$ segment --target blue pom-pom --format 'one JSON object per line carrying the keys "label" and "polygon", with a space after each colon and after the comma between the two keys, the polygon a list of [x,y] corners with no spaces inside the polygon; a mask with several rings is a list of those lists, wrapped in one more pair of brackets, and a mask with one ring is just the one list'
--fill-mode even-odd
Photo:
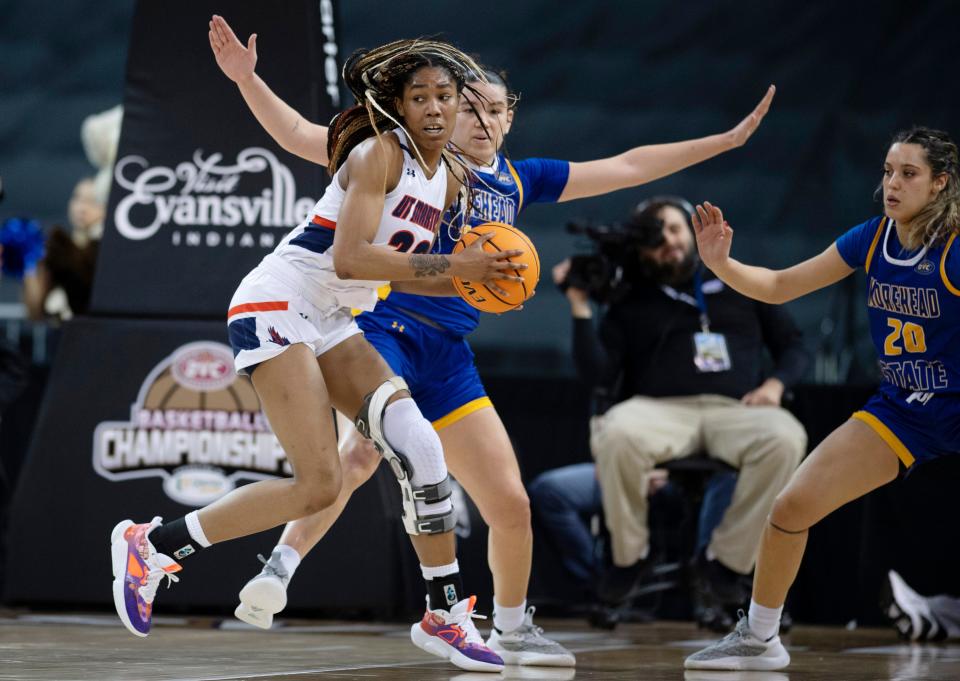
{"label": "blue pom-pom", "polygon": [[0,245],[2,249],[0,256],[2,263],[2,272],[5,276],[9,276],[19,279],[23,277],[24,273],[32,271],[44,254],[45,234],[37,221],[29,218],[15,217],[6,219],[0,227]]}

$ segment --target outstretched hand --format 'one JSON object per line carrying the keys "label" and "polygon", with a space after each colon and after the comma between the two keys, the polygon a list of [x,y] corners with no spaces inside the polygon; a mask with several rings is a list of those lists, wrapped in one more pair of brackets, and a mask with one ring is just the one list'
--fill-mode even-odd
{"label": "outstretched hand", "polygon": [[257,34],[251,34],[246,47],[240,42],[231,28],[221,16],[215,14],[209,22],[209,40],[218,65],[226,76],[236,83],[240,83],[253,75],[257,59],[256,44]]}
{"label": "outstretched hand", "polygon": [[721,209],[707,202],[701,205],[697,205],[693,218],[694,229],[699,253],[701,259],[707,267],[715,272],[728,260],[734,231],[724,219]]}
{"label": "outstretched hand", "polygon": [[767,92],[752,112],[730,131],[734,147],[742,146],[752,135],[756,131],[769,109],[774,96],[776,92],[776,86],[770,85]]}

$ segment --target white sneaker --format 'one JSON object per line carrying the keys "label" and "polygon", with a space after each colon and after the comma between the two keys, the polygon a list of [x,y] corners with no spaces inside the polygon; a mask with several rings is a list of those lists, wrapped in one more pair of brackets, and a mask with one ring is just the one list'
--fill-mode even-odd
{"label": "white sneaker", "polygon": [[282,563],[280,551],[275,549],[268,560],[258,554],[258,559],[265,565],[260,573],[249,581],[239,593],[240,603],[234,613],[237,618],[249,624],[265,629],[271,628],[274,615],[285,608],[287,601],[286,589],[291,578]]}
{"label": "white sneaker", "polygon": [[687,657],[684,664],[685,669],[718,670],[754,670],[761,671],[782,669],[790,663],[790,656],[776,635],[766,642],[755,636],[749,627],[747,616],[740,610],[740,618],[734,631],[716,643]]}
{"label": "white sneaker", "polygon": [[503,669],[503,660],[498,654],[487,647],[472,620],[483,617],[473,613],[476,596],[471,596],[454,605],[449,612],[441,609],[426,611],[421,621],[411,625],[411,640],[416,646],[429,653],[451,661],[456,666],[467,671],[498,672]]}
{"label": "white sneaker", "polygon": [[531,606],[526,611],[523,622],[517,629],[509,632],[501,632],[494,628],[487,641],[487,646],[501,656],[506,664],[564,667],[573,667],[577,664],[574,655],[556,642],[543,636],[543,630],[532,623],[535,607]]}
{"label": "white sneaker", "polygon": [[888,574],[889,582],[889,592],[885,598],[888,602],[884,611],[902,638],[913,641],[936,641],[946,639],[947,633],[932,612],[928,600],[910,588],[897,572],[890,570]]}

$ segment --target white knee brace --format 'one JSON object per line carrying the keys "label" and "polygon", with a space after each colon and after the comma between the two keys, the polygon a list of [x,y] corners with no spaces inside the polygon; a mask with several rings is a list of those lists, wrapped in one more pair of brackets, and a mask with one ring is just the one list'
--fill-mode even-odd
{"label": "white knee brace", "polygon": [[403,398],[387,405],[389,398],[400,390],[407,390],[407,386],[401,377],[393,377],[366,396],[356,421],[356,427],[362,435],[371,439],[382,456],[387,460],[401,487],[404,527],[410,535],[442,533],[453,529],[455,520],[450,500],[451,489],[440,441],[433,428],[422,415],[412,399]]}

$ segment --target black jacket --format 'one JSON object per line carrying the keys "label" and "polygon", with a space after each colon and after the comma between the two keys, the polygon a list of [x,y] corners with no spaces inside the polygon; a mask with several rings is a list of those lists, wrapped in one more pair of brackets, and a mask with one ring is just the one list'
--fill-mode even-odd
{"label": "black jacket", "polygon": [[[700,313],[696,307],[668,295],[654,282],[636,285],[624,299],[612,305],[602,317],[597,331],[591,319],[574,319],[574,356],[580,378],[598,390],[599,410],[635,395],[657,397],[717,394],[739,399],[764,381],[764,348],[768,349],[774,363],[771,376],[779,378],[788,390],[800,379],[809,362],[809,355],[803,346],[801,333],[785,308],[752,300],[727,287],[708,270],[702,268],[710,331],[724,334],[732,363],[732,370],[713,373],[700,373],[694,365],[694,333],[700,331]],[[692,296],[694,291],[692,281],[673,288]]]}

